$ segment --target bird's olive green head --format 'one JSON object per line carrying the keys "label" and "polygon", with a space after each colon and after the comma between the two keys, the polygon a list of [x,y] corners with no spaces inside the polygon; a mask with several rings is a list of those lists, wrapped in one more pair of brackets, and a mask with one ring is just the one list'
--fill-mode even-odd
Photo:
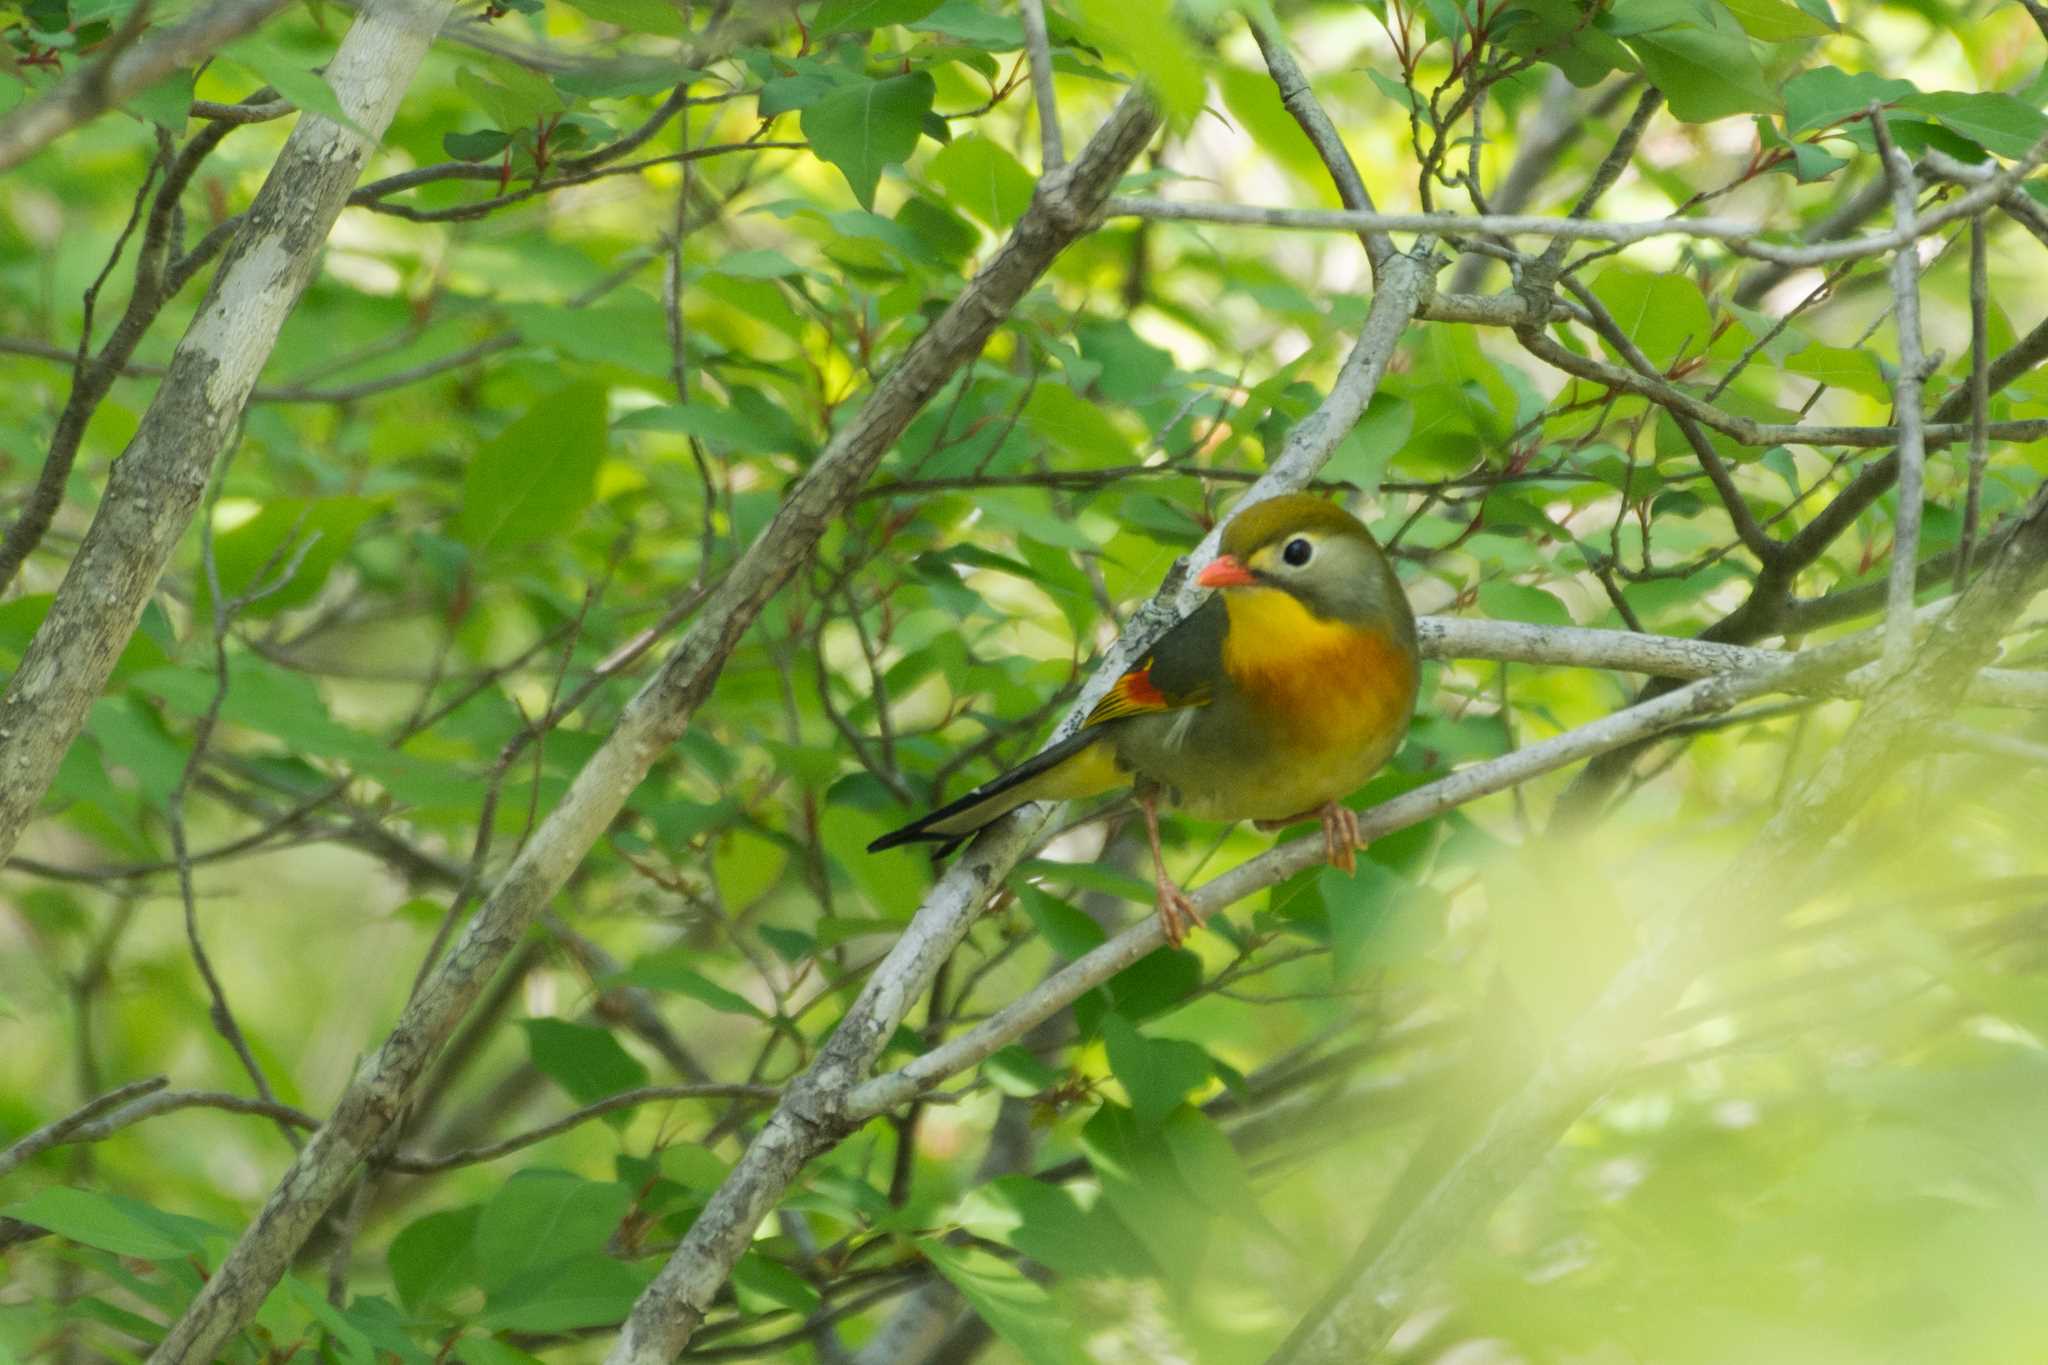
{"label": "bird's olive green head", "polygon": [[1272,498],[1244,510],[1225,526],[1219,560],[1201,578],[1204,583],[1224,589],[1278,589],[1293,596],[1320,618],[1386,627],[1397,639],[1413,640],[1413,616],[1398,579],[1371,533],[1356,517],[1332,502],[1303,493]]}

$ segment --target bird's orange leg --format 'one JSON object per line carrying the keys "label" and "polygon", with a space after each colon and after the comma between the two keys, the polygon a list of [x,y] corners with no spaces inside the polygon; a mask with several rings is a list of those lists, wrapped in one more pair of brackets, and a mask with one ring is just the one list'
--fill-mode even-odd
{"label": "bird's orange leg", "polygon": [[1268,832],[1283,829],[1313,817],[1318,819],[1322,827],[1326,857],[1331,866],[1349,875],[1356,874],[1356,851],[1365,846],[1360,834],[1357,814],[1351,807],[1333,799],[1321,807],[1278,820],[1253,822],[1258,829]]}
{"label": "bird's orange leg", "polygon": [[1171,947],[1180,948],[1190,930],[1202,923],[1203,914],[1169,876],[1165,869],[1159,831],[1156,793],[1146,791],[1137,798],[1145,820],[1148,838],[1155,865],[1158,915],[1164,936]]}

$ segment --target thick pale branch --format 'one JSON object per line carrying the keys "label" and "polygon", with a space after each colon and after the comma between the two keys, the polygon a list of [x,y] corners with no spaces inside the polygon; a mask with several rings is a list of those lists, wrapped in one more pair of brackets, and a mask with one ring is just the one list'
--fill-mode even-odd
{"label": "thick pale branch", "polygon": [[[1785,652],[1702,640],[1615,630],[1425,615],[1417,622],[1420,648],[1426,658],[1479,659],[1546,666],[1596,668],[1691,680],[1775,666],[1798,656]],[[2048,672],[2011,669],[1984,669],[1973,681],[1966,696],[1974,704],[2030,709],[2048,708]],[[1867,666],[1837,676],[1812,678],[1786,690],[1833,696],[1856,696],[1869,692],[1878,682],[1877,672]]]}
{"label": "thick pale branch", "polygon": [[[1916,247],[1902,247],[1893,253],[1891,276],[1894,321],[1899,353],[1893,401],[1899,419],[1898,464],[1898,503],[1888,584],[1886,663],[1892,669],[1904,668],[1912,645],[1911,619],[1916,583],[1919,539],[1924,501],[1925,436],[1923,430],[1922,392],[1931,367],[1922,350],[1919,299],[1919,263]],[[1917,235],[1919,187],[1909,159],[1892,141],[1881,106],[1873,102],[1869,114],[1891,190],[1896,232],[1911,238]],[[1982,423],[1972,422],[1971,439],[1982,435]]]}
{"label": "thick pale branch", "polygon": [[1310,210],[1227,204],[1194,204],[1149,198],[1119,197],[1108,203],[1107,215],[1291,230],[1358,232],[1412,231],[1446,235],[1536,236],[1626,244],[1672,235],[1724,242],[1736,254],[1789,266],[1810,266],[1882,254],[1903,247],[1947,224],[1974,216],[2000,201],[2048,155],[2048,138],[2044,138],[2014,163],[1953,200],[1919,216],[1913,224],[1883,233],[1794,247],[1761,241],[1772,229],[1766,224],[1719,217],[1667,218],[1625,223],[1538,215],[1367,212],[1354,210]]}
{"label": "thick pale branch", "polygon": [[369,136],[317,115],[303,115],[261,188],[125,454],[114,464],[104,497],[46,617],[0,701],[0,856],[11,852],[102,688],[198,503],[220,452],[232,438],[258,374],[314,269],[330,228],[376,138],[389,123],[407,84],[448,9],[449,0],[385,0],[364,10],[327,69],[327,78],[350,116]]}

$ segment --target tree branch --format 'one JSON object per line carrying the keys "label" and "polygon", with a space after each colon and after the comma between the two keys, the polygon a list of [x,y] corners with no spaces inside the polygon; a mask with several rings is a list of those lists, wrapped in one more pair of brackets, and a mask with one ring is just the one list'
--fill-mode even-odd
{"label": "tree branch", "polygon": [[286,0],[221,0],[182,23],[155,32],[105,60],[74,72],[32,103],[0,120],[0,172],[13,168],[73,128],[121,104],[175,70],[205,58],[283,9]]}
{"label": "tree branch", "polygon": [[449,0],[382,0],[353,25],[328,69],[328,81],[365,136],[315,114],[301,117],[258,195],[126,451],[114,466],[106,492],[58,593],[0,701],[0,853],[11,853],[134,628],[169,556],[191,521],[216,459],[233,434],[262,365],[318,262],[319,253],[341,204],[447,10]]}
{"label": "tree branch", "polygon": [[[1925,435],[1923,431],[1922,392],[1932,366],[1922,350],[1919,304],[1919,264],[1916,247],[1902,247],[1893,253],[1891,283],[1899,359],[1893,402],[1900,430],[1898,449],[1898,500],[1887,597],[1887,667],[1902,670],[1912,647],[1911,623],[1924,498]],[[1891,191],[1896,231],[1911,237],[1916,233],[1918,186],[1910,160],[1893,142],[1880,104],[1873,102],[1868,112]],[[1982,421],[1972,421],[1969,436],[1975,442],[1984,432]]]}
{"label": "tree branch", "polygon": [[1350,210],[1285,209],[1233,204],[1193,204],[1149,198],[1117,197],[1107,205],[1106,215],[1308,231],[1411,231],[1453,235],[1526,235],[1627,244],[1672,234],[1722,242],[1738,255],[1793,266],[1809,266],[1891,252],[1954,221],[1965,219],[1998,202],[2048,156],[2048,137],[2042,138],[2020,159],[1956,198],[1919,217],[1910,232],[1897,227],[1888,232],[1791,248],[1758,240],[1770,230],[1763,224],[1713,217],[1691,218],[1676,217],[1632,222],[1612,222],[1533,215],[1365,212]]}

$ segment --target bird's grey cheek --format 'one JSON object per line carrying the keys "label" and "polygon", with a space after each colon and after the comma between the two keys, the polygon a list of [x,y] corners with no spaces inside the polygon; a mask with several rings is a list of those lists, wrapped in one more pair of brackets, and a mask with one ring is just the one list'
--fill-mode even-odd
{"label": "bird's grey cheek", "polygon": [[1166,735],[1166,742],[1169,747],[1177,750],[1184,747],[1196,716],[1196,708],[1185,708],[1175,718]]}

